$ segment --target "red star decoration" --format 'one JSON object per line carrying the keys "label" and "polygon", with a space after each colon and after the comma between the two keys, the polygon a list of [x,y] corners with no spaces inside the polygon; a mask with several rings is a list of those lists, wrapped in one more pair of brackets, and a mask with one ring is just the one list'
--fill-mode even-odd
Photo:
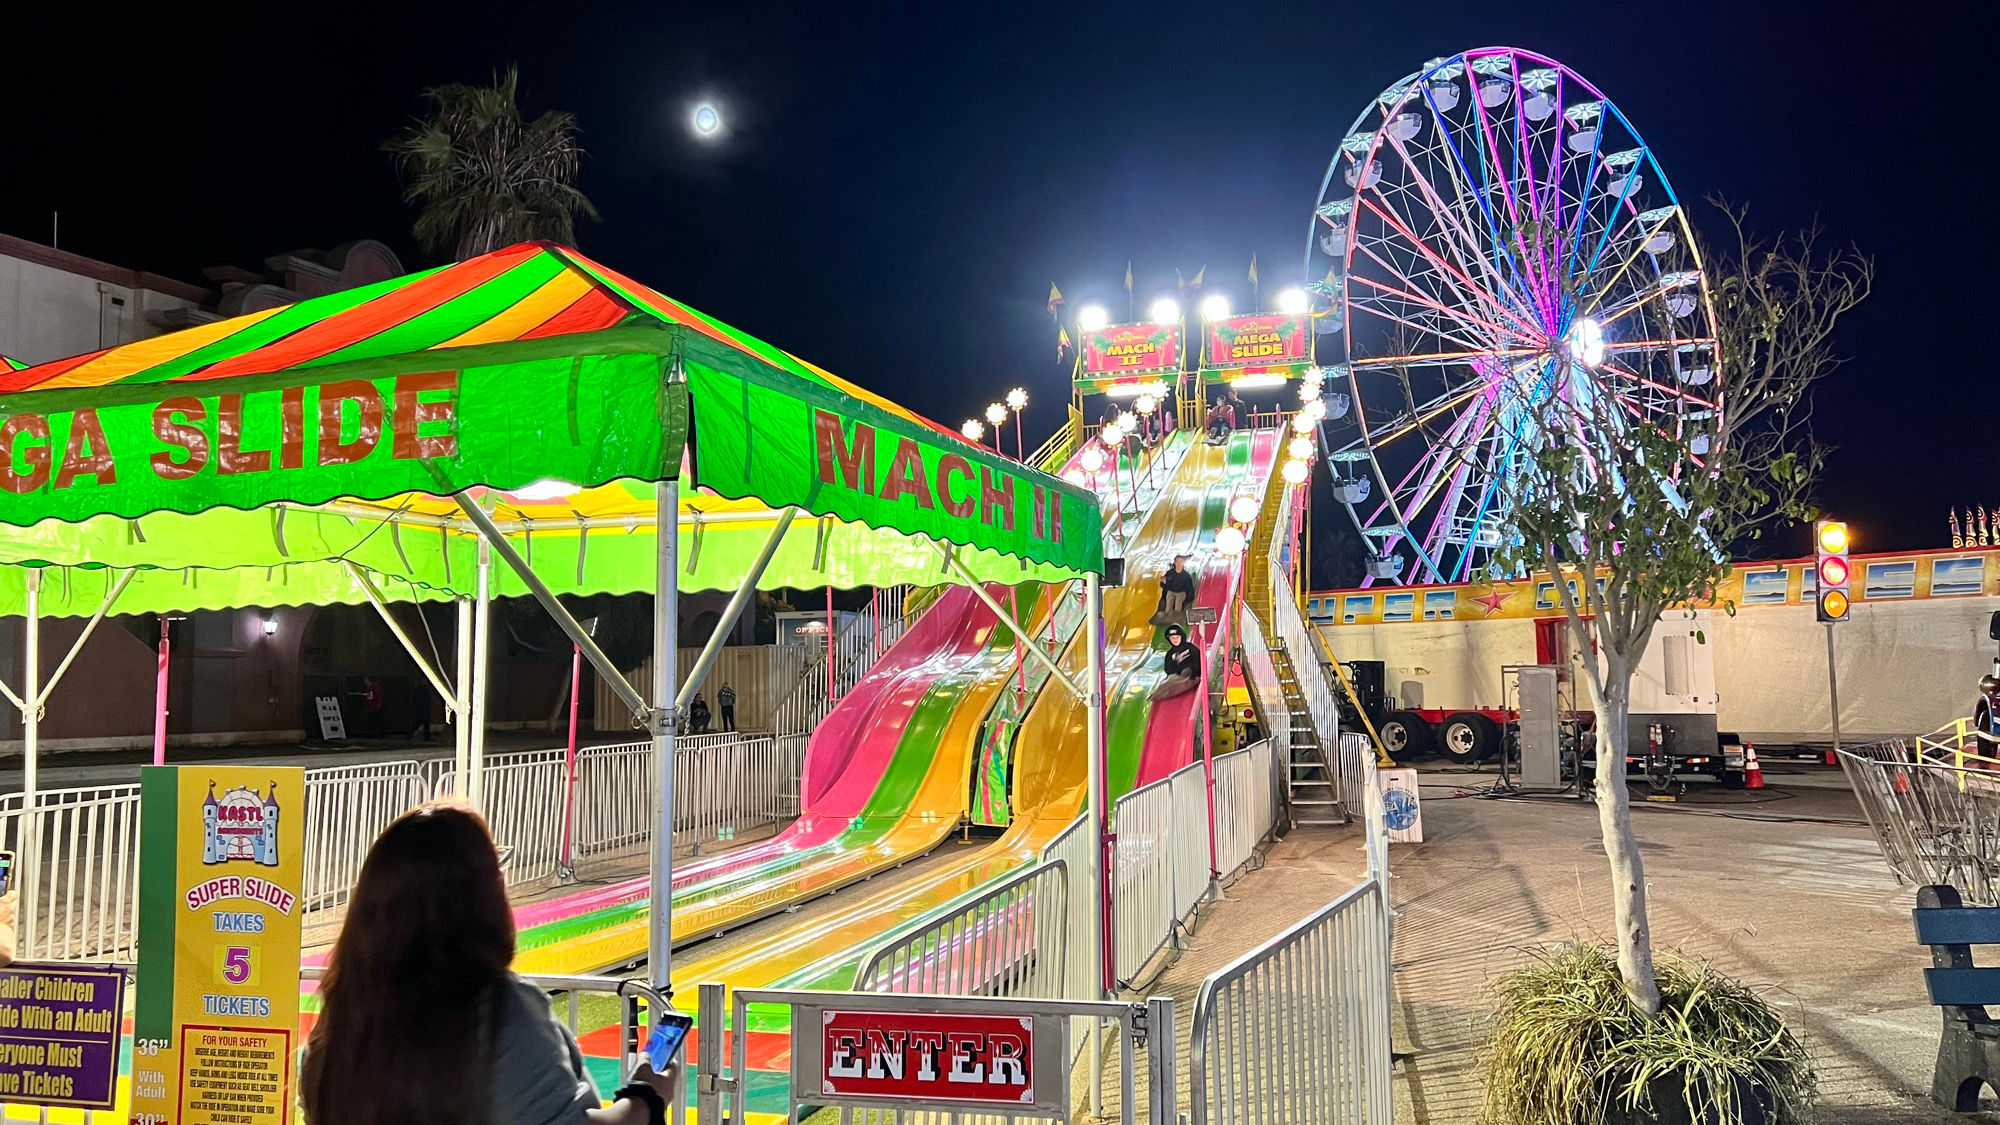
{"label": "red star decoration", "polygon": [[1494,588],[1487,594],[1471,600],[1484,607],[1486,616],[1490,616],[1499,610],[1502,604],[1512,596],[1512,591],[1505,590],[1498,588]]}

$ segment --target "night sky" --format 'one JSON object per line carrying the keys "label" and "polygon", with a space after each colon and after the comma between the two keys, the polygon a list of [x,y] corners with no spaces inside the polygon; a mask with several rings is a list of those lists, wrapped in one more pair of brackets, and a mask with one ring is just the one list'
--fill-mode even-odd
{"label": "night sky", "polygon": [[[1770,233],[1814,222],[1878,258],[1878,293],[1842,330],[1852,363],[1822,390],[1819,433],[1838,448],[1820,496],[1827,510],[1855,521],[1860,551],[1946,546],[1946,506],[2000,503],[2000,392],[1980,339],[1994,321],[1995,198],[1985,120],[1993,114],[1991,82],[1950,62],[1994,30],[1930,5],[1449,3],[1410,4],[909,5],[736,3],[510,4],[296,8],[159,7],[142,16],[39,5],[1,17],[11,104],[0,190],[0,231],[46,243],[58,209],[63,249],[195,281],[202,267],[375,236],[423,266],[382,140],[413,115],[421,88],[520,65],[525,108],[575,111],[589,152],[581,183],[605,215],[579,232],[580,249],[681,299],[949,424],[970,416],[1016,383],[1031,389],[1030,440],[1054,426],[1066,389],[1044,303],[1052,279],[1072,298],[1122,305],[1125,262],[1133,260],[1140,305],[1205,263],[1211,286],[1241,296],[1252,251],[1268,289],[1299,282],[1309,210],[1336,143],[1367,100],[1429,57],[1498,42],[1549,53],[1601,86],[1645,136],[1685,200],[1718,193],[1751,207],[1753,226]],[[719,146],[694,142],[686,118],[702,96],[721,106],[731,132]]]}

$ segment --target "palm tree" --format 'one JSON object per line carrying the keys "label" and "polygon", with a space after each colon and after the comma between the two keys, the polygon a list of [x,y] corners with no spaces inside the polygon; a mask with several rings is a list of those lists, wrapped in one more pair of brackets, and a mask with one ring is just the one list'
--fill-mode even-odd
{"label": "palm tree", "polygon": [[595,207],[574,184],[583,154],[573,113],[552,110],[525,122],[517,103],[517,69],[510,67],[492,86],[444,85],[423,92],[431,112],[394,136],[384,147],[394,155],[405,178],[404,199],[421,207],[412,232],[428,251],[462,260],[529,238],[573,243],[575,215],[599,217]]}

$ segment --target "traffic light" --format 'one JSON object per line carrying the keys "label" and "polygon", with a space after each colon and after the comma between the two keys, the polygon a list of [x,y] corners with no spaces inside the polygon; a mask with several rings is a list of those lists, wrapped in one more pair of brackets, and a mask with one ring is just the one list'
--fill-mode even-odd
{"label": "traffic light", "polygon": [[1820,520],[1814,524],[1817,593],[1816,598],[1817,621],[1834,622],[1845,620],[1849,616],[1851,567],[1849,559],[1850,537],[1844,521]]}

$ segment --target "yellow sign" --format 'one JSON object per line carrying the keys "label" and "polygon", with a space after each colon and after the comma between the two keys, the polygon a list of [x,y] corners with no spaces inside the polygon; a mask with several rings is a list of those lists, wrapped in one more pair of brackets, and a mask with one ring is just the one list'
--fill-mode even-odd
{"label": "yellow sign", "polygon": [[140,925],[132,1107],[134,1125],[290,1125],[294,1095],[294,1057],[298,1046],[304,774],[299,768],[189,766],[142,769]]}
{"label": "yellow sign", "polygon": [[[1499,619],[1538,619],[1563,616],[1562,591],[1546,575],[1530,579],[1443,585],[1314,592],[1307,598],[1307,615],[1317,625],[1365,625]],[[2000,552],[1989,548],[1860,556],[1852,560],[1850,597],[1858,603],[2000,595]],[[1758,607],[1813,604],[1818,594],[1813,560],[1790,561],[1736,565],[1704,606],[1754,609]],[[1568,573],[1563,580],[1575,594],[1579,577]]]}

